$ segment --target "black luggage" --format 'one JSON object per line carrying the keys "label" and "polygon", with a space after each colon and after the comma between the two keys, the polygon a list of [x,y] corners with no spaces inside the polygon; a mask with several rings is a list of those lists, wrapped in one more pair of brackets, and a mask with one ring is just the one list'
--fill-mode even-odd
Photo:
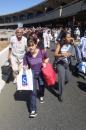
{"label": "black luggage", "polygon": [[10,64],[6,65],[4,65],[1,67],[2,73],[2,79],[6,82],[10,82],[8,81],[12,80],[13,74],[12,76],[13,71],[12,73],[12,66],[11,68]]}

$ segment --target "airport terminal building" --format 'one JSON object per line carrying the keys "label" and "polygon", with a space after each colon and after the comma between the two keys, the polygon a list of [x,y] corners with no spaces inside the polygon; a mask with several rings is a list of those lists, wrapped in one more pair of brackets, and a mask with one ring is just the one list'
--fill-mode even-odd
{"label": "airport terminal building", "polygon": [[43,26],[47,25],[54,26],[58,24],[58,23],[61,24],[69,26],[77,25],[81,25],[86,26],[86,0],[46,0],[42,2],[41,3],[34,6],[30,8],[17,12],[10,14],[8,14],[0,16],[0,29],[5,28],[5,29],[12,28],[16,28],[20,23],[22,26],[22,23],[24,27],[35,26]]}

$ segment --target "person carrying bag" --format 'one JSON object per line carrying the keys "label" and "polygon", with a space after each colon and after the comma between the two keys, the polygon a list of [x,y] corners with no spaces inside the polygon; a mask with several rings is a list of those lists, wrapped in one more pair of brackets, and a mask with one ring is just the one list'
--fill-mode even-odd
{"label": "person carrying bag", "polygon": [[42,57],[41,50],[38,48],[37,43],[37,38],[36,40],[33,36],[28,42],[27,47],[28,45],[27,51],[26,55],[25,53],[23,64],[25,68],[31,68],[33,75],[33,91],[31,91],[30,98],[30,113],[29,117],[32,118],[36,117],[37,113],[37,102],[36,104],[37,91],[38,85],[39,87],[39,91],[40,103],[44,103],[44,96],[45,84],[42,71],[40,70],[42,70],[42,66],[46,66],[45,65],[48,61],[49,59],[46,52],[44,50],[43,54],[44,56],[44,60],[43,62]]}

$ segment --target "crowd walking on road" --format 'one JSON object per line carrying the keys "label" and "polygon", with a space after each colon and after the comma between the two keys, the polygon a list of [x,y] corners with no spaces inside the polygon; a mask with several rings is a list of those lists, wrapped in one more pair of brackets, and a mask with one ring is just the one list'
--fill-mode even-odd
{"label": "crowd walking on road", "polygon": [[[37,100],[36,102],[37,94],[37,89],[39,92],[39,99],[40,103],[44,103],[44,96],[45,88],[47,85],[44,76],[42,72],[42,67],[46,67],[46,65],[50,62],[48,53],[49,49],[51,53],[51,45],[52,43],[54,47],[54,51],[53,56],[55,58],[54,61],[55,64],[54,65],[56,65],[56,70],[55,72],[57,76],[57,80],[56,83],[50,88],[58,88],[57,91],[58,91],[57,96],[59,101],[61,102],[65,100],[64,94],[65,84],[69,82],[70,78],[70,71],[76,72],[76,70],[78,70],[77,73],[78,73],[80,69],[82,74],[83,73],[85,79],[86,73],[86,31],[84,32],[84,36],[81,36],[80,33],[79,27],[76,27],[74,31],[73,29],[73,32],[71,27],[65,27],[59,26],[55,28],[43,27],[21,28],[17,28],[15,32],[15,36],[13,36],[10,38],[10,42],[8,59],[11,63],[12,68],[13,72],[13,76],[14,78],[13,83],[16,84],[17,82],[17,78],[22,68],[25,71],[29,69],[33,70],[32,71],[33,77],[33,89],[34,90],[30,91],[30,113],[29,117],[32,118],[36,117],[38,111],[37,108]],[[74,67],[72,64],[72,61],[74,61],[75,59],[76,63]],[[83,65],[84,62],[84,67],[82,67]],[[53,66],[53,62],[52,65]]]}

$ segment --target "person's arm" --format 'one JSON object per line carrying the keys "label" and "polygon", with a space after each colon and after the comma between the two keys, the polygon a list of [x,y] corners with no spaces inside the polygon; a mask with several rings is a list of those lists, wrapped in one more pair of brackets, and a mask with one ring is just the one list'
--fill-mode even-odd
{"label": "person's arm", "polygon": [[61,53],[60,49],[61,51],[61,47],[60,43],[58,43],[55,50],[54,55],[54,56],[59,58],[64,57],[69,57],[71,54],[68,52]]}
{"label": "person's arm", "polygon": [[56,46],[56,48],[54,54],[55,57],[62,57],[62,54],[60,52],[61,46],[60,48],[60,44],[59,42]]}
{"label": "person's arm", "polygon": [[61,53],[60,49],[61,51],[61,47],[60,43],[58,43],[55,50],[54,55],[56,57],[61,58],[59,57],[64,57],[68,54],[66,53]]}
{"label": "person's arm", "polygon": [[26,69],[30,68],[28,61],[27,55],[26,53],[23,59],[23,68]]}
{"label": "person's arm", "polygon": [[11,60],[12,48],[12,44],[11,40],[13,39],[10,39],[10,43],[9,47],[8,58],[9,62]]}
{"label": "person's arm", "polygon": [[49,58],[47,52],[43,50],[42,54],[43,52],[42,56],[43,54],[43,63],[48,63],[49,62]]}
{"label": "person's arm", "polygon": [[25,36],[25,52],[27,52],[27,38]]}
{"label": "person's arm", "polygon": [[70,43],[74,45],[75,41],[73,37],[70,38]]}
{"label": "person's arm", "polygon": [[47,58],[43,60],[43,63],[48,63],[49,62],[49,58]]}
{"label": "person's arm", "polygon": [[49,58],[47,52],[43,50],[41,50],[43,60],[42,61],[42,66],[45,67],[47,66],[45,65],[49,62]]}
{"label": "person's arm", "polygon": [[10,61],[12,52],[12,50],[13,49],[9,48],[8,57],[9,62]]}

